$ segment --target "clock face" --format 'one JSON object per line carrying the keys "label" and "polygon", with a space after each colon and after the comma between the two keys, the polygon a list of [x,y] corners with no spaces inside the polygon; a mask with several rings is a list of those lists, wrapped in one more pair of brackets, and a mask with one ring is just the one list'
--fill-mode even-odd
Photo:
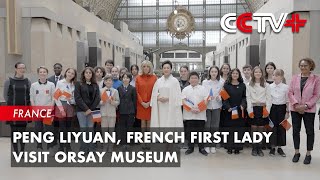
{"label": "clock face", "polygon": [[174,20],[174,27],[176,30],[181,32],[182,31],[186,30],[188,26],[188,21],[186,17],[182,15],[179,16],[178,14]]}

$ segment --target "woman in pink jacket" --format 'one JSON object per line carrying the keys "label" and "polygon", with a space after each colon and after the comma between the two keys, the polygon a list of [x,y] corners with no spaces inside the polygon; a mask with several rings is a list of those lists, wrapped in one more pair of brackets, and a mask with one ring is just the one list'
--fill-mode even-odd
{"label": "woman in pink jacket", "polygon": [[305,159],[303,164],[310,164],[311,160],[311,152],[313,149],[315,135],[314,132],[314,125],[316,110],[316,104],[320,96],[320,77],[312,73],[315,68],[315,64],[313,60],[309,58],[304,58],[299,61],[299,66],[301,74],[293,76],[291,82],[289,89],[289,97],[291,114],[292,118],[293,130],[293,138],[294,142],[295,154],[292,160],[295,163],[299,161],[300,155],[299,149],[300,147],[300,134],[302,118],[306,129],[307,139],[307,151]]}

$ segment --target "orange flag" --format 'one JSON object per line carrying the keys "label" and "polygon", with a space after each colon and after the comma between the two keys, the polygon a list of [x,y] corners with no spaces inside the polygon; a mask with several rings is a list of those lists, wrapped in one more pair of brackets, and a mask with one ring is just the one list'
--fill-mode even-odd
{"label": "orange flag", "polygon": [[108,96],[106,92],[107,91],[104,91],[101,96],[101,100],[104,102],[106,102],[108,98]]}
{"label": "orange flag", "polygon": [[239,116],[237,107],[233,107],[235,108],[232,108],[232,112],[231,117],[232,120],[239,119]]}
{"label": "orange flag", "polygon": [[43,118],[43,124],[48,125],[52,125],[53,120],[53,116],[48,118]]}
{"label": "orange flag", "polygon": [[249,118],[252,118],[250,119],[254,118],[254,113],[252,108],[249,108],[247,109]]}
{"label": "orange flag", "polygon": [[183,104],[183,109],[189,112],[191,111],[191,107],[190,107],[184,103]]}
{"label": "orange flag", "polygon": [[281,125],[288,131],[292,126],[288,120],[287,119],[283,120],[280,124]]}
{"label": "orange flag", "polygon": [[57,89],[54,93],[54,97],[57,101],[59,98],[62,94],[61,90],[59,89]]}
{"label": "orange flag", "polygon": [[65,91],[61,94],[64,96],[68,99],[72,98],[71,97],[71,94]]}
{"label": "orange flag", "polygon": [[265,106],[263,108],[263,117],[265,117],[269,116],[269,112],[267,110]]}
{"label": "orange flag", "polygon": [[223,89],[219,92],[221,93],[219,93],[223,100],[226,100],[230,98],[230,96],[226,90],[224,89]]}
{"label": "orange flag", "polygon": [[198,104],[198,108],[200,111],[201,112],[206,110],[207,108],[207,106],[204,99],[203,101],[202,101]]}

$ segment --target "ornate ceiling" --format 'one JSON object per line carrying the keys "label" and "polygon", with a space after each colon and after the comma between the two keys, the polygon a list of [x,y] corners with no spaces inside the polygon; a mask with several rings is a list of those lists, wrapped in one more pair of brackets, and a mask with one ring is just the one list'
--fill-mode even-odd
{"label": "ornate ceiling", "polygon": [[[92,12],[103,20],[107,21],[112,23],[114,18],[117,14],[119,11],[118,6],[128,0],[72,0],[89,11]],[[241,1],[245,1],[248,5],[249,8],[251,12],[255,12],[256,11],[264,5],[268,0],[238,0]]]}
{"label": "ornate ceiling", "polygon": [[115,15],[120,4],[123,0],[72,0],[89,11],[93,13],[100,18],[105,21],[112,22]]}

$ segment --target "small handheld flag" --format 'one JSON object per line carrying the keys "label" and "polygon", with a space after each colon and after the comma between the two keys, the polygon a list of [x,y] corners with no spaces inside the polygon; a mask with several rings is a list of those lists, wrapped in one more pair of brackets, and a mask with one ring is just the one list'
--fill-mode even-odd
{"label": "small handheld flag", "polygon": [[101,122],[101,115],[100,110],[95,110],[97,111],[92,111],[91,116],[92,114],[92,120],[93,122],[97,122],[97,123]]}
{"label": "small handheld flag", "polygon": [[232,110],[232,114],[231,118],[232,120],[239,119],[238,109],[237,105],[236,107],[233,107]]}
{"label": "small handheld flag", "polygon": [[219,93],[223,100],[226,100],[230,98],[230,96],[226,90],[224,89],[223,89],[219,92],[221,93]]}
{"label": "small handheld flag", "polygon": [[200,111],[201,112],[206,110],[207,108],[207,106],[204,99],[203,101],[202,101],[198,104],[198,108]]}
{"label": "small handheld flag", "polygon": [[54,118],[52,115],[51,117],[49,117],[43,118],[43,124],[48,125],[50,126],[50,124],[51,126]]}
{"label": "small handheld flag", "polygon": [[263,117],[268,117],[269,116],[269,112],[267,110],[265,106],[263,108]]}
{"label": "small handheld flag", "polygon": [[210,92],[208,96],[207,99],[208,102],[213,96],[213,91],[211,87]]}
{"label": "small handheld flag", "polygon": [[247,111],[248,111],[248,115],[250,118],[254,118],[254,115],[253,108],[248,108]]}
{"label": "small handheld flag", "polygon": [[64,96],[68,99],[72,98],[71,97],[71,94],[65,91],[61,94]]}
{"label": "small handheld flag", "polygon": [[184,99],[183,103],[183,107],[186,111],[190,112],[192,107],[194,106],[194,103],[190,100],[186,98],[187,99]]}
{"label": "small handheld flag", "polygon": [[108,98],[108,96],[106,92],[107,91],[104,91],[101,96],[101,100],[104,102],[106,102]]}
{"label": "small handheld flag", "polygon": [[279,124],[281,125],[288,131],[292,126],[289,121],[285,119],[286,120],[284,120]]}
{"label": "small handheld flag", "polygon": [[53,95],[54,99],[58,100],[62,94],[62,91],[59,89],[57,89],[54,93],[54,97]]}

